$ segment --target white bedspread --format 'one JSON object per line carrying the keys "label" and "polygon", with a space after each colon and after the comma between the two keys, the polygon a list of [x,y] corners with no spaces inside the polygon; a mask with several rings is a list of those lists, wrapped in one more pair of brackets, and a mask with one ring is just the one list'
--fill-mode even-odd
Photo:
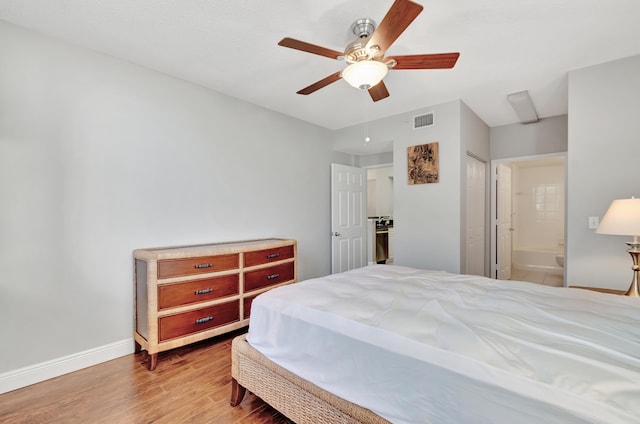
{"label": "white bedspread", "polygon": [[248,339],[250,344],[274,362],[336,395],[367,408],[394,423],[503,423],[507,424],[640,423],[640,300],[576,289],[554,288],[523,282],[503,281],[388,265],[375,265],[271,290],[253,301]]}

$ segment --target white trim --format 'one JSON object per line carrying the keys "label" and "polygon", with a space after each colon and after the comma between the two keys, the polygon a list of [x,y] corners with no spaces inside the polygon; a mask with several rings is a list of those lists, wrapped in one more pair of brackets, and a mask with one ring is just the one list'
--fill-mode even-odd
{"label": "white trim", "polygon": [[0,394],[14,390],[75,371],[133,353],[134,349],[134,340],[132,338],[120,341],[48,361],[7,372],[0,374]]}

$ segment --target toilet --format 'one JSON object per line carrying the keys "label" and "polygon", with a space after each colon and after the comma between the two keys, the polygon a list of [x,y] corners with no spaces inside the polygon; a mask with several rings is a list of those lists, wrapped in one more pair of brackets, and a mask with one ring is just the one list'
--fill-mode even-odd
{"label": "toilet", "polygon": [[[562,268],[564,268],[564,263],[565,259],[564,257],[564,253],[563,253],[556,256],[555,257],[556,263]],[[559,239],[558,242],[558,247],[559,245],[562,249],[564,246],[564,239]]]}

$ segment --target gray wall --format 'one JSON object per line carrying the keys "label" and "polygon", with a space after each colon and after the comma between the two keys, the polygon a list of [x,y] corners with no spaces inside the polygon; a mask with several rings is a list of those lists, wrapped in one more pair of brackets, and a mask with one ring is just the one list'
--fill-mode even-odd
{"label": "gray wall", "polygon": [[136,248],[269,237],[293,237],[299,241],[299,278],[304,279],[329,273],[329,184],[332,155],[329,131],[116,59],[64,44],[0,22],[0,282],[0,373],[133,337],[132,250]]}
{"label": "gray wall", "polygon": [[491,160],[509,158],[522,157],[567,151],[568,139],[567,131],[568,125],[567,114],[542,119],[536,123],[526,124],[512,124],[490,128]]}
{"label": "gray wall", "polygon": [[640,127],[639,123],[640,99],[640,55],[575,71],[569,73],[569,150],[567,164],[568,177],[567,244],[566,271],[569,284],[627,289],[632,279],[631,258],[625,251],[627,247],[624,242],[629,241],[631,237],[595,234],[587,225],[589,215],[603,217],[612,200],[634,196],[640,197]]}
{"label": "gray wall", "polygon": [[378,167],[382,165],[389,165],[393,163],[393,152],[389,151],[389,152],[374,154],[357,156],[355,162],[356,162],[356,166],[364,168],[373,167]]}

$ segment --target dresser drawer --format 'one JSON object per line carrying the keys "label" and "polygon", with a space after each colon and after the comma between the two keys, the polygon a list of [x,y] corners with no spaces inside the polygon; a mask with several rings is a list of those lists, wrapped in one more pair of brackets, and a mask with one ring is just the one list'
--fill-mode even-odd
{"label": "dresser drawer", "polygon": [[294,279],[294,263],[292,262],[287,263],[244,273],[244,291],[247,292],[269,286],[275,285]]}
{"label": "dresser drawer", "polygon": [[227,324],[235,321],[239,321],[239,303],[237,300],[213,306],[182,313],[159,318],[158,322],[159,332],[159,340],[163,341],[182,336],[202,331]]}
{"label": "dresser drawer", "polygon": [[245,252],[244,262],[244,266],[248,267],[288,259],[294,257],[294,250],[292,245],[286,246],[250,252]]}
{"label": "dresser drawer", "polygon": [[176,283],[158,285],[158,309],[160,310],[178,306],[201,302],[228,296],[239,294],[239,275],[236,274],[222,276]]}
{"label": "dresser drawer", "polygon": [[207,273],[239,268],[239,254],[230,254],[228,255],[204,256],[180,259],[166,259],[157,261],[157,276],[159,279],[184,276]]}

